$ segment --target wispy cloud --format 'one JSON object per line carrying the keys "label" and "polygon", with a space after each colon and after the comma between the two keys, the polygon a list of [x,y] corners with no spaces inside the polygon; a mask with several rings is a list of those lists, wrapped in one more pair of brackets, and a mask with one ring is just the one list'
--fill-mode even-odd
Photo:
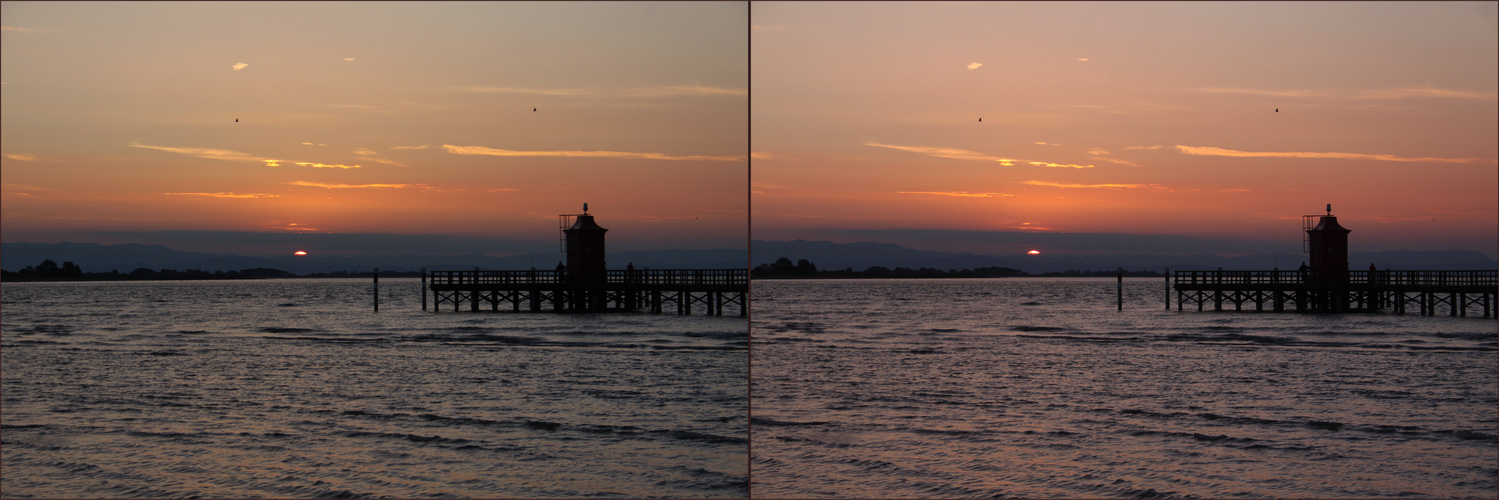
{"label": "wispy cloud", "polygon": [[1099,161],[1110,162],[1112,163],[1138,167],[1139,165],[1135,163],[1126,160],[1102,156],[1092,156],[1092,158]]}
{"label": "wispy cloud", "polygon": [[967,69],[972,70],[976,69],[982,66],[984,64],[976,62],[975,62],[971,62],[966,65]]}
{"label": "wispy cloud", "polygon": [[326,164],[315,162],[295,162],[293,163],[299,166],[303,166],[315,168],[325,168],[350,169],[361,168],[361,165],[328,164]]}
{"label": "wispy cloud", "polygon": [[326,146],[326,144],[319,143],[305,142],[299,143],[303,145],[314,146]]}
{"label": "wispy cloud", "polygon": [[1152,146],[1130,146],[1123,148],[1126,150],[1156,150],[1161,149],[1165,146],[1157,145]]}
{"label": "wispy cloud", "polygon": [[943,158],[966,160],[989,161],[999,162],[1005,166],[1013,166],[1014,162],[1023,161],[1011,158],[999,157],[978,152],[955,148],[915,146],[901,146],[865,141],[863,145],[892,149]]}
{"label": "wispy cloud", "polygon": [[420,145],[416,146],[398,146],[392,147],[389,149],[396,150],[420,150],[427,149],[430,145]]}
{"label": "wispy cloud", "polygon": [[229,150],[212,148],[191,148],[156,146],[136,143],[132,143],[127,146],[132,147],[164,151],[210,159],[234,161],[260,162],[270,167],[279,167],[283,163],[291,163],[301,166],[317,168],[333,168],[346,169],[361,168],[360,165],[326,164],[317,162],[295,162],[288,160],[257,156],[247,153]]}
{"label": "wispy cloud", "polygon": [[37,156],[33,154],[18,154],[6,153],[2,156],[15,160],[22,161],[33,162],[37,160]]}
{"label": "wispy cloud", "polygon": [[1164,189],[1163,186],[1156,184],[1087,184],[1065,183],[1059,183],[1035,180],[1021,182],[1024,184],[1039,186],[1062,188],[1062,189],[1083,188],[1124,189]]}
{"label": "wispy cloud", "polygon": [[191,148],[158,146],[135,143],[130,143],[129,147],[158,150],[210,159],[237,161],[264,162],[271,166],[275,166],[284,160],[258,156],[236,151],[213,148]]}
{"label": "wispy cloud", "polygon": [[1051,162],[1028,162],[1028,164],[1035,166],[1042,166],[1050,168],[1074,168],[1078,169],[1089,168],[1095,168],[1094,165],[1066,164],[1062,164]]}
{"label": "wispy cloud", "polygon": [[1035,166],[1041,166],[1057,168],[1094,168],[1093,165],[1062,164],[1051,162],[1023,160],[994,156],[983,153],[955,148],[914,146],[903,146],[884,144],[865,140],[864,145],[886,148],[944,158],[964,160],[989,161],[999,162],[1003,166],[1012,166],[1019,161]]}
{"label": "wispy cloud", "polygon": [[201,196],[209,197],[224,198],[252,199],[261,198],[270,198],[279,197],[279,195],[258,193],[239,194],[233,193],[162,193],[165,195]]}
{"label": "wispy cloud", "polygon": [[286,184],[307,187],[316,187],[328,189],[421,189],[429,187],[424,184],[361,184],[357,185],[351,184],[339,184],[321,183],[305,181],[294,181]]}
{"label": "wispy cloud", "polygon": [[352,57],[346,57],[341,59],[344,61],[353,61],[356,59]]}
{"label": "wispy cloud", "polygon": [[1090,60],[1089,58],[1077,58],[1077,61],[1082,62],[1086,62]]}
{"label": "wispy cloud", "polygon": [[1214,147],[1198,147],[1179,145],[1175,146],[1182,154],[1208,156],[1281,158],[1328,159],[1367,160],[1401,162],[1434,163],[1496,163],[1493,159],[1470,158],[1410,157],[1403,157],[1387,154],[1344,153],[1338,152],[1253,152],[1232,150]]}
{"label": "wispy cloud", "polygon": [[969,193],[965,191],[955,192],[919,192],[901,191],[897,194],[908,194],[931,195],[954,197],[988,198],[997,197],[1008,197],[1014,195],[1005,193]]}
{"label": "wispy cloud", "polygon": [[232,67],[234,71],[238,71],[243,69],[248,66],[248,64],[241,62],[236,62]]}
{"label": "wispy cloud", "polygon": [[630,159],[703,161],[741,161],[747,159],[743,156],[703,156],[699,155],[683,156],[677,156],[658,153],[647,153],[604,151],[517,151],[474,146],[442,145],[449,153],[464,155],[481,155],[511,157],[584,157]]}
{"label": "wispy cloud", "polygon": [[23,27],[7,26],[0,26],[0,31],[27,32],[43,32],[48,31],[51,29],[46,27],[38,28]]}
{"label": "wispy cloud", "polygon": [[1100,148],[1090,148],[1087,152],[1087,154],[1092,155],[1106,155],[1110,154],[1109,152]]}
{"label": "wispy cloud", "polygon": [[378,154],[376,152],[367,148],[361,148],[353,151],[352,150],[352,154],[365,156]]}

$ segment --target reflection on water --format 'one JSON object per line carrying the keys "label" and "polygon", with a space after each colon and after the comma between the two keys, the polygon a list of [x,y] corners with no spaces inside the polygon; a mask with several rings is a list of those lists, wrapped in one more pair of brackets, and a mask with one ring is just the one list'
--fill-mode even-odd
{"label": "reflection on water", "polygon": [[742,319],[637,314],[421,313],[416,280],[382,280],[381,313],[369,312],[369,283],[357,280],[287,281],[175,283],[4,284],[3,328],[3,485],[5,498],[284,498],[421,497],[538,498],[607,497],[744,498],[747,494],[746,322]]}
{"label": "reflection on water", "polygon": [[1496,456],[1496,347],[1499,343],[1495,320],[1405,316],[1166,312],[1160,280],[1126,281],[1126,311],[1116,312],[1114,280],[1003,280],[833,281],[760,281],[754,287],[752,494],[764,498],[1227,497],[1375,498],[1386,497],[1492,498],[1499,490],[1499,460]]}

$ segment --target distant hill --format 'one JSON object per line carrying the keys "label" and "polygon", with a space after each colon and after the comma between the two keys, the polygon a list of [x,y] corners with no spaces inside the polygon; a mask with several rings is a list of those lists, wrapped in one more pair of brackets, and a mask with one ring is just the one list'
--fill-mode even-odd
{"label": "distant hill", "polygon": [[[1281,253],[1229,257],[1212,254],[1177,255],[1161,254],[1139,254],[1096,256],[1081,256],[1050,253],[1042,255],[1005,257],[969,253],[915,250],[888,243],[836,243],[825,241],[774,241],[756,240],[751,242],[752,266],[771,263],[782,256],[792,260],[807,259],[823,270],[851,269],[861,271],[871,266],[946,269],[973,269],[987,267],[1008,267],[1034,274],[1071,271],[1107,271],[1122,267],[1128,270],[1208,270],[1221,267],[1225,269],[1295,269],[1307,260],[1305,255]],[[1365,270],[1370,262],[1382,269],[1429,270],[1499,269],[1499,262],[1477,251],[1383,251],[1350,253],[1350,268]]]}
{"label": "distant hill", "polygon": [[[113,270],[128,273],[137,268],[218,271],[263,268],[279,269],[298,274],[324,273],[343,271],[366,271],[377,267],[384,271],[414,271],[424,268],[431,270],[498,269],[553,269],[563,258],[559,252],[543,252],[502,257],[493,257],[475,253],[456,255],[433,255],[337,256],[323,255],[260,257],[180,251],[157,245],[133,244],[108,245],[64,242],[60,243],[0,243],[0,268],[13,272],[49,259],[57,263],[72,262],[87,272],[107,272]],[[708,250],[661,250],[612,253],[607,255],[609,269],[622,269],[632,262],[636,268],[673,268],[694,269],[717,268],[747,268],[748,259],[746,250],[712,249]]]}

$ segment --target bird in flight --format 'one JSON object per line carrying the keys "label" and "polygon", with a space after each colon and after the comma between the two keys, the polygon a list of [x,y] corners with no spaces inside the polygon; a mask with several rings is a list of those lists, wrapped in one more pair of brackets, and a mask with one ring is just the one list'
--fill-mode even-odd
{"label": "bird in flight", "polygon": [[533,112],[535,112],[538,110],[535,108],[533,108]]}
{"label": "bird in flight", "polygon": [[236,118],[235,121],[236,123],[240,121]]}
{"label": "bird in flight", "polygon": [[1278,113],[1278,108],[1276,108],[1275,111],[1276,112]]}
{"label": "bird in flight", "polygon": [[982,118],[981,117],[977,120],[980,122],[982,122]]}

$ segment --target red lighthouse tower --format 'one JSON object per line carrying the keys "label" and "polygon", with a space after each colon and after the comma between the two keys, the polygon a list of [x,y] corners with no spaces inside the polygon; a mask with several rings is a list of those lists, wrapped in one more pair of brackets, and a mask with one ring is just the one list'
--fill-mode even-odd
{"label": "red lighthouse tower", "polygon": [[576,216],[576,221],[564,230],[565,239],[566,264],[570,280],[576,282],[604,282],[606,265],[605,260],[605,234],[607,230],[596,223],[593,216],[587,213],[587,206],[585,202],[583,213]]}
{"label": "red lighthouse tower", "polygon": [[[1315,284],[1347,284],[1349,280],[1348,263],[1348,234],[1352,231],[1339,225],[1336,217],[1331,214],[1331,205],[1328,203],[1326,215],[1308,215],[1303,217],[1311,274],[1308,281]],[[1315,227],[1310,227],[1312,217],[1320,217]]]}

